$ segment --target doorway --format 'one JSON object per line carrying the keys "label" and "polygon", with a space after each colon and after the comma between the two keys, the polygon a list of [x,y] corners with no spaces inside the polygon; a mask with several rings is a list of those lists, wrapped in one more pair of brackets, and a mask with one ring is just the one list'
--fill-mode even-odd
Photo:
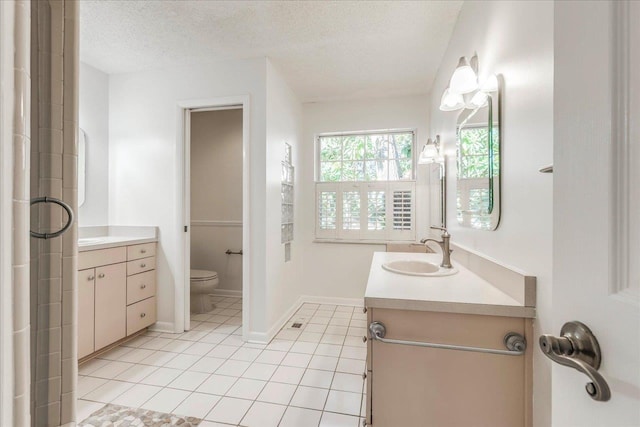
{"label": "doorway", "polygon": [[[250,279],[249,264],[249,167],[249,126],[248,99],[238,97],[206,101],[188,102],[181,106],[184,139],[179,143],[181,172],[182,214],[180,220],[184,228],[181,256],[183,260],[181,264],[184,288],[180,300],[176,297],[176,330],[192,330],[192,318],[196,323],[207,320],[242,326],[242,334],[246,337],[248,324]],[[209,298],[215,307],[209,313],[201,307],[191,306],[191,279],[193,270],[199,270],[194,275],[218,276],[207,283],[198,282],[198,287],[204,286],[202,298]],[[185,323],[179,328],[180,319]],[[192,313],[194,308],[201,313]]]}

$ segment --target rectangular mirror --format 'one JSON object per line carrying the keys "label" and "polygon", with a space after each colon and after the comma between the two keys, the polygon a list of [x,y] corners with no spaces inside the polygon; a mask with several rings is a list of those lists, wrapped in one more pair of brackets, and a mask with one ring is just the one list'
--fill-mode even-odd
{"label": "rectangular mirror", "polygon": [[502,81],[498,78],[497,90],[493,92],[477,92],[468,96],[471,100],[468,104],[480,106],[473,108],[464,108],[458,117],[456,134],[457,146],[457,220],[461,226],[482,230],[494,230],[498,227],[500,219],[500,182],[501,170],[500,166],[501,152],[501,123],[500,104]]}

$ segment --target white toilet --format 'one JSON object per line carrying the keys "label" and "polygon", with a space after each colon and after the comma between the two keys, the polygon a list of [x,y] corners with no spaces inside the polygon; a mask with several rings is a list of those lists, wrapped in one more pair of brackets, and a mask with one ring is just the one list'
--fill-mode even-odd
{"label": "white toilet", "polygon": [[219,280],[217,272],[204,270],[196,270],[192,269],[190,272],[190,283],[191,305],[191,313],[198,314],[210,312],[215,308],[209,296],[219,284]]}

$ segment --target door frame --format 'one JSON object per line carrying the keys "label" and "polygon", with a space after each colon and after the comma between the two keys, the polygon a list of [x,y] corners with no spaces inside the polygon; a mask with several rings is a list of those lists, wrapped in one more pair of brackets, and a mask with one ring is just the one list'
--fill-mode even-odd
{"label": "door frame", "polygon": [[[242,109],[243,122],[242,127],[243,171],[242,198],[243,202],[242,217],[243,226],[242,237],[243,252],[242,267],[242,295],[243,299],[242,316],[242,328],[244,340],[248,336],[249,330],[251,309],[250,304],[250,296],[252,284],[252,277],[250,269],[251,251],[251,239],[250,178],[250,167],[251,163],[250,148],[250,95],[237,95],[230,96],[178,101],[177,151],[176,156],[177,185],[176,228],[178,236],[177,240],[174,318],[174,332],[179,333],[190,329],[190,250],[191,234],[190,193],[190,116],[192,112],[234,109]],[[183,232],[186,225],[187,231]]]}

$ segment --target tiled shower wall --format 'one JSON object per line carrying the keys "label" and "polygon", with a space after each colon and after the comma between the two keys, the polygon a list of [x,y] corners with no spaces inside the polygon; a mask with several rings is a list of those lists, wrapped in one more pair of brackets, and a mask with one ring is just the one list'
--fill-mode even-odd
{"label": "tiled shower wall", "polygon": [[[31,2],[31,140],[31,197],[48,196],[62,199],[77,213],[77,148],[78,38],[78,3],[74,0],[42,0]],[[31,384],[32,426],[58,426],[74,423],[77,368],[76,345],[76,316],[77,224],[61,236],[49,240],[31,239]],[[52,232],[61,228],[68,218],[58,206],[41,204],[31,209],[31,228],[43,232]]]}
{"label": "tiled shower wall", "polygon": [[29,402],[30,398],[29,388],[30,382],[29,353],[30,345],[29,341],[30,319],[29,292],[29,205],[30,191],[29,187],[30,103],[30,2],[26,0],[14,2],[14,26],[13,33],[14,54],[13,58],[14,88],[13,119],[13,185],[12,194],[13,216],[12,273],[13,293],[12,297],[13,313],[13,426],[24,426],[29,424],[30,410]]}

